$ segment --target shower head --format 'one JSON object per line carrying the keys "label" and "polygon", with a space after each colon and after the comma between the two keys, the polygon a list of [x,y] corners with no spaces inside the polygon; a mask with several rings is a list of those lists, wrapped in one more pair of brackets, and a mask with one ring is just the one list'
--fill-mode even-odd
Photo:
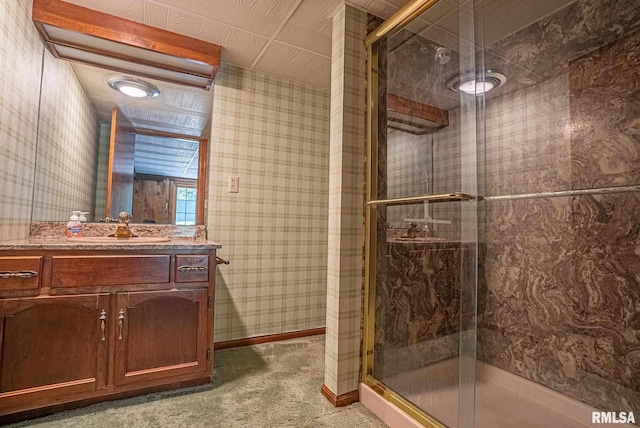
{"label": "shower head", "polygon": [[451,49],[444,47],[441,46],[436,49],[435,58],[438,63],[442,65],[447,64],[451,59]]}
{"label": "shower head", "polygon": [[451,59],[451,49],[443,46],[436,46],[423,44],[420,48],[420,52],[425,55],[433,54],[432,53],[435,48],[435,61],[442,65],[448,63]]}

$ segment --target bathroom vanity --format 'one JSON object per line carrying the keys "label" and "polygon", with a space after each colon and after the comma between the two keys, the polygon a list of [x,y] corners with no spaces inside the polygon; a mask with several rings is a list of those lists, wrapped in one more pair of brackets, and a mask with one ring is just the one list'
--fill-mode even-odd
{"label": "bathroom vanity", "polygon": [[108,244],[70,243],[63,238],[50,240],[32,238],[28,242],[0,244],[0,423],[105,400],[209,382],[213,364],[213,306],[217,243],[189,239],[173,239],[168,243],[145,244],[112,243]]}

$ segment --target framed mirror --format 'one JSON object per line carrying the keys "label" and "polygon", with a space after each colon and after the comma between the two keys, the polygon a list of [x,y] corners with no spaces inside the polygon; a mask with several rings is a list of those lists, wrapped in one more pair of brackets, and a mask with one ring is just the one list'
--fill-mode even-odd
{"label": "framed mirror", "polygon": [[[204,224],[208,167],[208,138],[210,133],[212,104],[212,91],[153,80],[144,79],[159,89],[159,96],[134,99],[109,87],[108,80],[122,74],[74,62],[70,68],[86,93],[91,105],[81,108],[95,110],[84,115],[95,117],[97,135],[84,138],[83,145],[95,145],[90,159],[86,158],[87,168],[94,171],[91,185],[87,184],[82,187],[94,189],[90,197],[94,202],[68,208],[89,211],[89,221],[96,221],[108,217],[116,217],[121,210],[133,214],[135,223],[178,224]],[[35,195],[46,199],[52,187],[52,180],[63,179],[74,183],[73,170],[66,172],[63,178],[61,168],[51,165],[55,156],[48,155],[45,146],[37,154],[38,171],[57,170],[56,174],[36,174]],[[70,213],[65,210],[53,210],[34,210],[32,221],[67,221]],[[51,57],[45,63],[46,68],[59,60]],[[82,180],[90,179],[86,173]],[[48,113],[42,110],[41,116]],[[48,141],[43,137],[40,142]]]}
{"label": "framed mirror", "polygon": [[[36,167],[31,221],[67,221],[71,211],[89,211],[88,221],[117,216],[119,211],[138,211],[135,221],[163,223],[193,223],[193,200],[183,199],[190,211],[181,216],[176,212],[182,203],[177,195],[195,199],[197,224],[204,224],[208,146],[212,100],[212,84],[220,65],[221,46],[87,8],[61,0],[33,0],[32,20],[46,47],[42,60],[35,154]],[[148,204],[159,196],[143,194],[151,182],[168,183],[169,192],[162,193],[162,202]]]}

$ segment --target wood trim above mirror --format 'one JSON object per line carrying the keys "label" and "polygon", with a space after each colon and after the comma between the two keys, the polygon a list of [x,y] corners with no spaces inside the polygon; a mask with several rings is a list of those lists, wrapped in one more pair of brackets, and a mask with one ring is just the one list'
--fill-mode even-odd
{"label": "wood trim above mirror", "polygon": [[209,90],[220,66],[221,46],[201,40],[168,31],[59,0],[34,0],[32,16],[35,25],[53,56],[126,73],[132,73],[140,76]]}

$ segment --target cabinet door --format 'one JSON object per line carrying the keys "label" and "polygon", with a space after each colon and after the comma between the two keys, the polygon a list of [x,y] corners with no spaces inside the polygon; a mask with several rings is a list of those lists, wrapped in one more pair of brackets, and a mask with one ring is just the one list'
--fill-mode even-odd
{"label": "cabinet door", "polygon": [[121,293],[117,295],[116,345],[115,380],[118,385],[140,382],[205,372],[207,364],[207,289],[192,290]]}
{"label": "cabinet door", "polygon": [[107,338],[107,319],[109,307],[109,296],[105,294],[0,300],[0,410],[4,407],[18,405],[41,399],[54,398],[69,394],[91,391],[106,387]]}

